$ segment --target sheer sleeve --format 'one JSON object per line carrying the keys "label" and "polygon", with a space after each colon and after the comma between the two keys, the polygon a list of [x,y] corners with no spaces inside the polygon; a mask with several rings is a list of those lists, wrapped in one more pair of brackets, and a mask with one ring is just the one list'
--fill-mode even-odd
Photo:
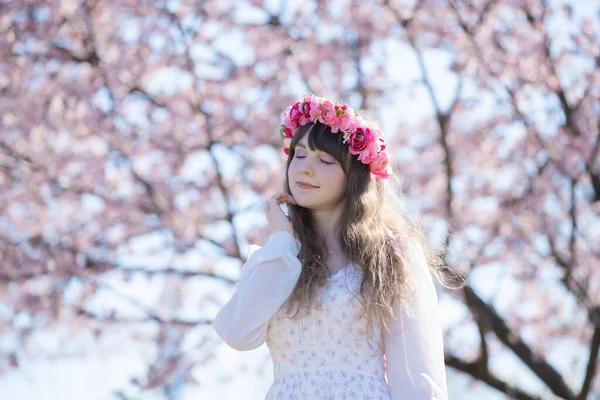
{"label": "sheer sleeve", "polygon": [[288,298],[296,284],[301,271],[301,263],[297,256],[299,252],[300,244],[290,232],[280,230],[273,233],[263,247],[251,246],[251,253],[247,261],[242,267],[240,279],[236,286],[236,290],[230,300],[220,309],[215,318],[214,327],[217,334],[231,347],[240,351],[253,350],[264,343],[269,322],[271,318]]}
{"label": "sheer sleeve", "polygon": [[447,400],[447,389],[444,359],[443,336],[438,307],[438,299],[431,275],[421,246],[417,244],[408,245],[407,259],[416,291],[413,300],[414,317],[409,318],[404,309],[399,307],[395,312],[396,318],[389,322],[390,332],[385,332],[385,340],[386,376],[393,400],[403,399],[420,400]]}

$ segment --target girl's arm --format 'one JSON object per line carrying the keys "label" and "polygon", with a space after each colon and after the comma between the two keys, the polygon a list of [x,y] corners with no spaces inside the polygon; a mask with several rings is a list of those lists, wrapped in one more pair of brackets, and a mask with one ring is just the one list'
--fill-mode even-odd
{"label": "girl's arm", "polygon": [[299,277],[301,270],[301,263],[297,257],[300,245],[291,233],[280,229],[271,235],[267,244],[251,253],[247,262],[243,265],[240,279],[236,286],[236,290],[231,299],[220,309],[215,318],[214,327],[218,335],[231,347],[240,351],[253,350],[264,343],[269,322],[271,318],[279,309],[291,293]]}
{"label": "girl's arm", "polygon": [[409,263],[415,288],[413,307],[414,317],[410,318],[401,306],[395,311],[396,319],[392,319],[389,324],[390,332],[385,332],[386,358],[387,365],[386,372],[388,383],[391,389],[392,399],[431,400],[447,400],[447,390],[444,359],[443,337],[438,308],[438,299],[431,275],[421,246],[412,244],[409,248],[407,259]]}

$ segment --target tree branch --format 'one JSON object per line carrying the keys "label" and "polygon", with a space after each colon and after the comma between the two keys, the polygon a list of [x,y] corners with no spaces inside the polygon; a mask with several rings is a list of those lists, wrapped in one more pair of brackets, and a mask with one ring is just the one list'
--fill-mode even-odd
{"label": "tree branch", "polygon": [[481,314],[485,321],[503,344],[509,348],[550,388],[554,394],[568,400],[575,400],[576,396],[566,383],[561,375],[549,364],[543,359],[534,354],[528,345],[521,339],[520,335],[509,328],[504,319],[499,316],[492,306],[487,304],[475,293],[471,287],[467,286],[464,290],[468,303],[472,304],[473,312]]}
{"label": "tree branch", "polygon": [[[582,388],[577,398],[579,400],[585,400],[591,388],[591,384],[596,373],[596,368],[600,346],[600,321],[597,321],[598,324],[595,327],[590,347],[590,351],[588,363],[586,370],[586,373],[582,387]],[[597,319],[600,319],[600,308],[596,308]]]}
{"label": "tree branch", "polygon": [[212,325],[214,321],[203,319],[199,320],[177,319],[179,318],[164,319],[155,315],[149,315],[145,317],[136,318],[132,317],[117,317],[112,313],[105,316],[99,315],[79,307],[75,307],[75,311],[78,316],[82,316],[102,322],[122,324],[138,324],[150,322],[156,322],[167,325],[174,325],[186,327],[195,327],[199,325]]}
{"label": "tree branch", "polygon": [[[544,31],[543,27],[539,29],[539,30],[543,37],[544,49],[544,53],[549,68],[558,85],[556,92],[557,97],[558,97],[565,116],[566,126],[571,133],[575,136],[581,136],[580,130],[575,122],[575,112],[577,111],[576,107],[572,107],[568,102],[566,96],[565,91],[557,73],[556,69],[550,53],[550,40]],[[540,18],[535,18],[529,9],[523,4],[521,8],[525,14],[530,25],[534,29],[536,29],[535,23],[539,23],[543,25],[543,16]],[[542,9],[545,16],[546,5],[542,5]]]}
{"label": "tree branch", "polygon": [[527,393],[519,388],[512,386],[493,375],[486,369],[481,368],[481,364],[477,362],[473,363],[466,362],[454,356],[445,355],[445,364],[448,366],[465,373],[508,395],[513,399],[520,400],[541,400],[541,397],[535,396]]}
{"label": "tree branch", "polygon": [[154,269],[150,270],[143,267],[125,267],[123,268],[118,268],[115,270],[125,272],[137,272],[144,273],[150,275],[176,275],[183,278],[196,277],[202,277],[211,278],[233,284],[237,283],[239,281],[212,273],[207,273],[193,270],[189,269],[182,270],[169,267],[165,268],[158,269]]}

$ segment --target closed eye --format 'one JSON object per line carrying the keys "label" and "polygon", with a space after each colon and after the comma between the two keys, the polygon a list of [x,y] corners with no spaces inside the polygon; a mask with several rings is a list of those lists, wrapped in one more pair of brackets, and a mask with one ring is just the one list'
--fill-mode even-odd
{"label": "closed eye", "polygon": [[[328,162],[324,160],[321,159],[322,162],[328,165],[331,165],[335,163],[332,162]],[[306,158],[306,156],[300,156],[296,155],[296,158],[301,159]]]}

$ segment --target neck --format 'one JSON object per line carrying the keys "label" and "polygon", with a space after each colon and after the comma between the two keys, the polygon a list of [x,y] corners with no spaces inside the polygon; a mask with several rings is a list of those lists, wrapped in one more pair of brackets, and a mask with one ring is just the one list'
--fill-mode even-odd
{"label": "neck", "polygon": [[312,212],[316,225],[317,230],[324,239],[328,240],[331,238],[337,238],[337,229],[336,225],[339,219],[340,211],[338,210],[333,210],[314,210]]}
{"label": "neck", "polygon": [[340,254],[340,244],[338,238],[339,238],[337,226],[341,212],[341,208],[339,208],[324,210],[313,210],[312,212],[316,225],[316,227],[320,235],[325,241],[329,254]]}

